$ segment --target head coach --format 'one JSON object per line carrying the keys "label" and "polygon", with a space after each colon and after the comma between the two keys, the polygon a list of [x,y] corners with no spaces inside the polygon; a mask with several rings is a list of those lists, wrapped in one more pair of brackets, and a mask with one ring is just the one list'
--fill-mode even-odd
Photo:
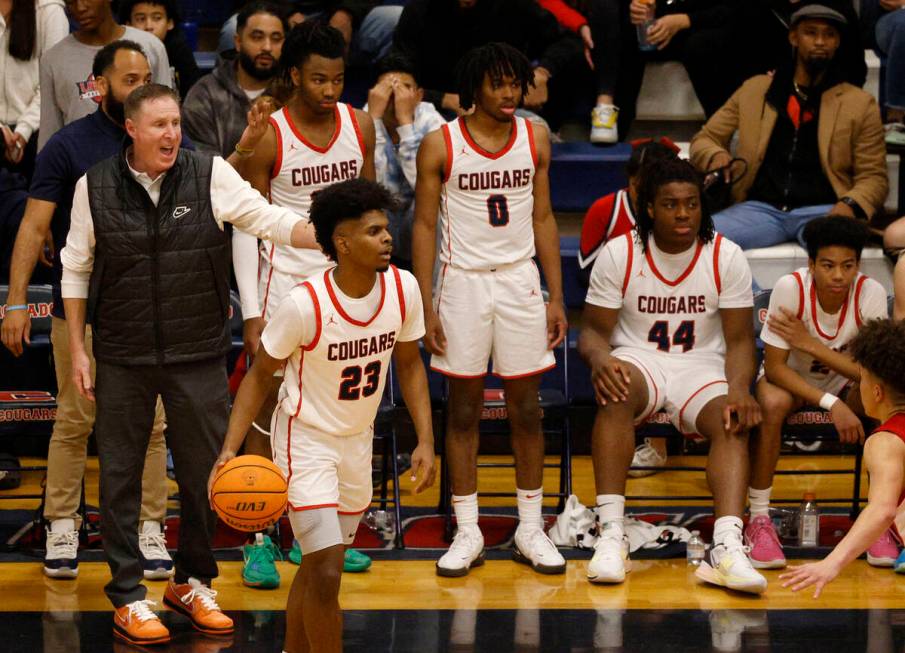
{"label": "head coach", "polygon": [[[143,462],[158,393],[162,398],[168,421],[167,441],[172,454],[182,504],[175,577],[166,590],[165,603],[189,616],[197,630],[218,634],[232,632],[232,621],[220,612],[209,584],[219,571],[210,547],[215,524],[206,493],[207,476],[219,453],[228,420],[228,397],[225,356],[230,347],[229,314],[230,239],[223,226],[226,221],[263,239],[299,247],[317,247],[310,224],[288,209],[272,206],[221,158],[180,149],[181,125],[178,98],[170,88],[151,83],[132,92],[123,107],[128,138],[122,151],[90,168],[76,183],[69,233],[61,257],[63,267],[62,292],[67,317],[74,382],[81,393],[97,403],[96,433],[100,466],[100,499],[104,548],[113,577],[104,590],[116,609],[113,630],[119,638],[138,644],[164,643],[170,636],[146,602],[136,536]],[[96,380],[93,388],[84,343],[86,319],[93,325]]]}

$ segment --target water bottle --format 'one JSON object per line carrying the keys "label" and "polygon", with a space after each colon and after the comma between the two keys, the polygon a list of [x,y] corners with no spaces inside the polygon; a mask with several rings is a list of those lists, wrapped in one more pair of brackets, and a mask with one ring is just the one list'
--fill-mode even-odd
{"label": "water bottle", "polygon": [[648,31],[655,21],[655,0],[644,0],[648,7],[648,17],[644,22],[636,26],[638,42],[640,51],[654,51],[657,49],[655,44],[649,42],[647,35]]}
{"label": "water bottle", "polygon": [[799,532],[798,534],[799,546],[804,547],[814,547],[818,546],[819,534],[819,511],[815,499],[815,494],[810,492],[804,494],[799,514]]}
{"label": "water bottle", "polygon": [[695,567],[699,566],[705,556],[705,544],[698,530],[694,530],[686,546],[687,563]]}

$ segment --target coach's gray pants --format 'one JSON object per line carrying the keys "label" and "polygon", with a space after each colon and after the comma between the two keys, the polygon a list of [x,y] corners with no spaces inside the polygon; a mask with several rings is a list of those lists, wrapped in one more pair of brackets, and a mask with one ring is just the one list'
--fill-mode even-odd
{"label": "coach's gray pants", "polygon": [[207,361],[157,366],[122,366],[97,361],[95,390],[97,403],[95,430],[100,464],[100,504],[102,541],[113,579],[104,587],[107,595],[116,608],[146,597],[137,534],[141,501],[141,479],[157,395],[162,398],[167,417],[166,441],[172,452],[180,498],[180,524],[175,562],[175,582],[182,583],[192,576],[206,583],[219,574],[210,546],[216,522],[207,497],[207,479],[221,448],[228,421],[228,390],[225,359],[218,358]]}

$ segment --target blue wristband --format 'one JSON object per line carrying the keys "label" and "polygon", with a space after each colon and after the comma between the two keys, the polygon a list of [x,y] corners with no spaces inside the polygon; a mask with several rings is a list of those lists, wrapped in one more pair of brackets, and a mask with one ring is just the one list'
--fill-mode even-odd
{"label": "blue wristband", "polygon": [[18,305],[10,305],[6,307],[5,311],[7,312],[17,310],[28,310],[28,307],[29,308],[27,304],[22,304]]}

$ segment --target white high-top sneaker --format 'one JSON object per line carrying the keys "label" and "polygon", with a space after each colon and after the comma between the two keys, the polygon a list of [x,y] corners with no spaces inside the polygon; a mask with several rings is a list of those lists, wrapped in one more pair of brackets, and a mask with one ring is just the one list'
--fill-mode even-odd
{"label": "white high-top sneaker", "polygon": [[459,527],[449,549],[436,563],[436,575],[447,577],[459,577],[467,575],[470,569],[484,564],[484,538],[478,526]]}

